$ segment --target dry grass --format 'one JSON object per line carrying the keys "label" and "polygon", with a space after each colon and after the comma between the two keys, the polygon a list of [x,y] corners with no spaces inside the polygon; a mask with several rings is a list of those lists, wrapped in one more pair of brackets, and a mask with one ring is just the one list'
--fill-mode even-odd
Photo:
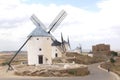
{"label": "dry grass", "polygon": [[[0,53],[0,65],[6,65],[14,55],[16,53]],[[22,62],[27,62],[27,54],[25,53],[20,53],[20,55],[19,53],[13,61],[12,64],[20,64]]]}
{"label": "dry grass", "polygon": [[120,76],[120,57],[118,57],[115,62],[115,63],[106,62],[106,63],[101,64],[101,68],[102,67],[106,69],[110,68],[110,70],[116,73]]}
{"label": "dry grass", "polygon": [[100,57],[91,57],[84,55],[83,55],[76,53],[67,53],[66,56],[68,57],[62,58],[57,58],[52,61],[55,63],[60,63],[64,62],[64,61],[68,63],[72,63],[74,60],[75,63],[82,64],[91,64],[101,62],[105,60],[104,58]]}

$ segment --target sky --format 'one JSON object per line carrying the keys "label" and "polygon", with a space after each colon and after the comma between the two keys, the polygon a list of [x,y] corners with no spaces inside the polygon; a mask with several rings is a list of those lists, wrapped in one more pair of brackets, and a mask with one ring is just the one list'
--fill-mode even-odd
{"label": "sky", "polygon": [[[81,45],[83,49],[92,49],[92,45],[100,44],[104,43],[106,44],[110,44],[111,48],[111,50],[120,50],[120,4],[120,0],[0,0],[0,51],[13,50],[18,50],[21,45],[22,45],[27,38],[27,37],[33,29],[34,30],[36,26],[34,25],[30,19],[31,15],[34,14],[39,18],[46,27],[50,26],[49,25],[59,12],[63,9],[67,12],[67,16],[53,33],[52,33],[55,37],[57,39],[60,41],[60,35],[62,31],[65,40],[67,40],[68,35],[69,36],[72,49],[76,48],[80,44]],[[26,48],[23,49],[26,50]]]}

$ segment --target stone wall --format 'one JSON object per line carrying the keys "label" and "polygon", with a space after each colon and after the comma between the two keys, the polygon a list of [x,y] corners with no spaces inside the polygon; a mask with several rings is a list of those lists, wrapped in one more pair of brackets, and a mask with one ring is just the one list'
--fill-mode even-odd
{"label": "stone wall", "polygon": [[74,63],[72,67],[70,66],[69,68],[69,66],[65,68],[63,67],[65,66],[58,64],[60,65],[55,66],[57,65],[48,66],[47,68],[47,66],[43,67],[39,66],[18,66],[15,71],[16,76],[17,75],[24,76],[34,76],[49,77],[59,77],[74,76],[84,76],[89,74],[88,67],[86,66],[78,66],[75,64]]}
{"label": "stone wall", "polygon": [[93,46],[92,47],[93,56],[103,56],[111,54],[110,53],[110,45],[102,44],[98,44]]}

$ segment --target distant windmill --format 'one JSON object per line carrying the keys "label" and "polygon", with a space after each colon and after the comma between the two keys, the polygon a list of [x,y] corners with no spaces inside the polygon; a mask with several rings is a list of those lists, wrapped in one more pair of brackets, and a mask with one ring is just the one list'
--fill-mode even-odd
{"label": "distant windmill", "polygon": [[69,47],[71,50],[71,47],[69,38],[69,36],[67,40],[68,42]]}
{"label": "distant windmill", "polygon": [[70,48],[69,36],[67,41],[66,42],[63,38],[63,36],[61,32],[61,36],[62,48],[64,52],[65,53],[70,50],[71,46]]}
{"label": "distant windmill", "polygon": [[49,26],[48,29],[47,29],[41,21],[34,15],[32,15],[30,19],[32,20],[32,21],[36,26],[36,27],[33,31],[28,37],[28,38],[25,42],[15,54],[12,58],[8,63],[8,70],[13,69],[11,65],[12,62],[17,55],[26,44],[27,42],[28,48],[28,64],[32,65],[35,64],[45,64],[50,63],[50,64],[52,63],[50,59],[51,59],[51,57],[50,52],[54,53],[56,57],[60,55],[57,53],[60,53],[59,50],[55,47],[52,48],[52,44],[54,47],[53,43],[55,43],[57,47],[57,45],[61,45],[60,44],[54,37],[55,36],[51,36],[53,35],[49,33],[53,32],[56,29],[63,20],[67,15],[67,14],[63,9],[58,15],[52,22]]}
{"label": "distant windmill", "polygon": [[79,45],[80,53],[82,53],[82,47],[80,43]]}
{"label": "distant windmill", "polygon": [[61,34],[61,39],[63,52],[66,53],[65,41],[64,41],[62,33]]}

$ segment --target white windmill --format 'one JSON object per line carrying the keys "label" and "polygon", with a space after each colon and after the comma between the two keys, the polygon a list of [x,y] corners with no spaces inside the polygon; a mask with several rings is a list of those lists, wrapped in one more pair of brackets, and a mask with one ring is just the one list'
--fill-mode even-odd
{"label": "white windmill", "polygon": [[50,33],[54,31],[57,27],[67,15],[67,14],[63,9],[58,15],[49,26],[48,29],[47,29],[41,21],[34,15],[32,15],[30,19],[32,20],[32,21],[36,26],[36,28],[29,34],[28,38],[25,42],[16,53],[13,57],[8,63],[9,68],[8,69],[12,68],[11,63],[16,56],[26,44],[27,42],[28,60],[28,65],[32,65],[45,64],[52,64],[52,59],[56,57],[60,57],[62,56],[62,52],[64,52],[62,48],[64,48],[60,45],[62,44],[56,40]]}

